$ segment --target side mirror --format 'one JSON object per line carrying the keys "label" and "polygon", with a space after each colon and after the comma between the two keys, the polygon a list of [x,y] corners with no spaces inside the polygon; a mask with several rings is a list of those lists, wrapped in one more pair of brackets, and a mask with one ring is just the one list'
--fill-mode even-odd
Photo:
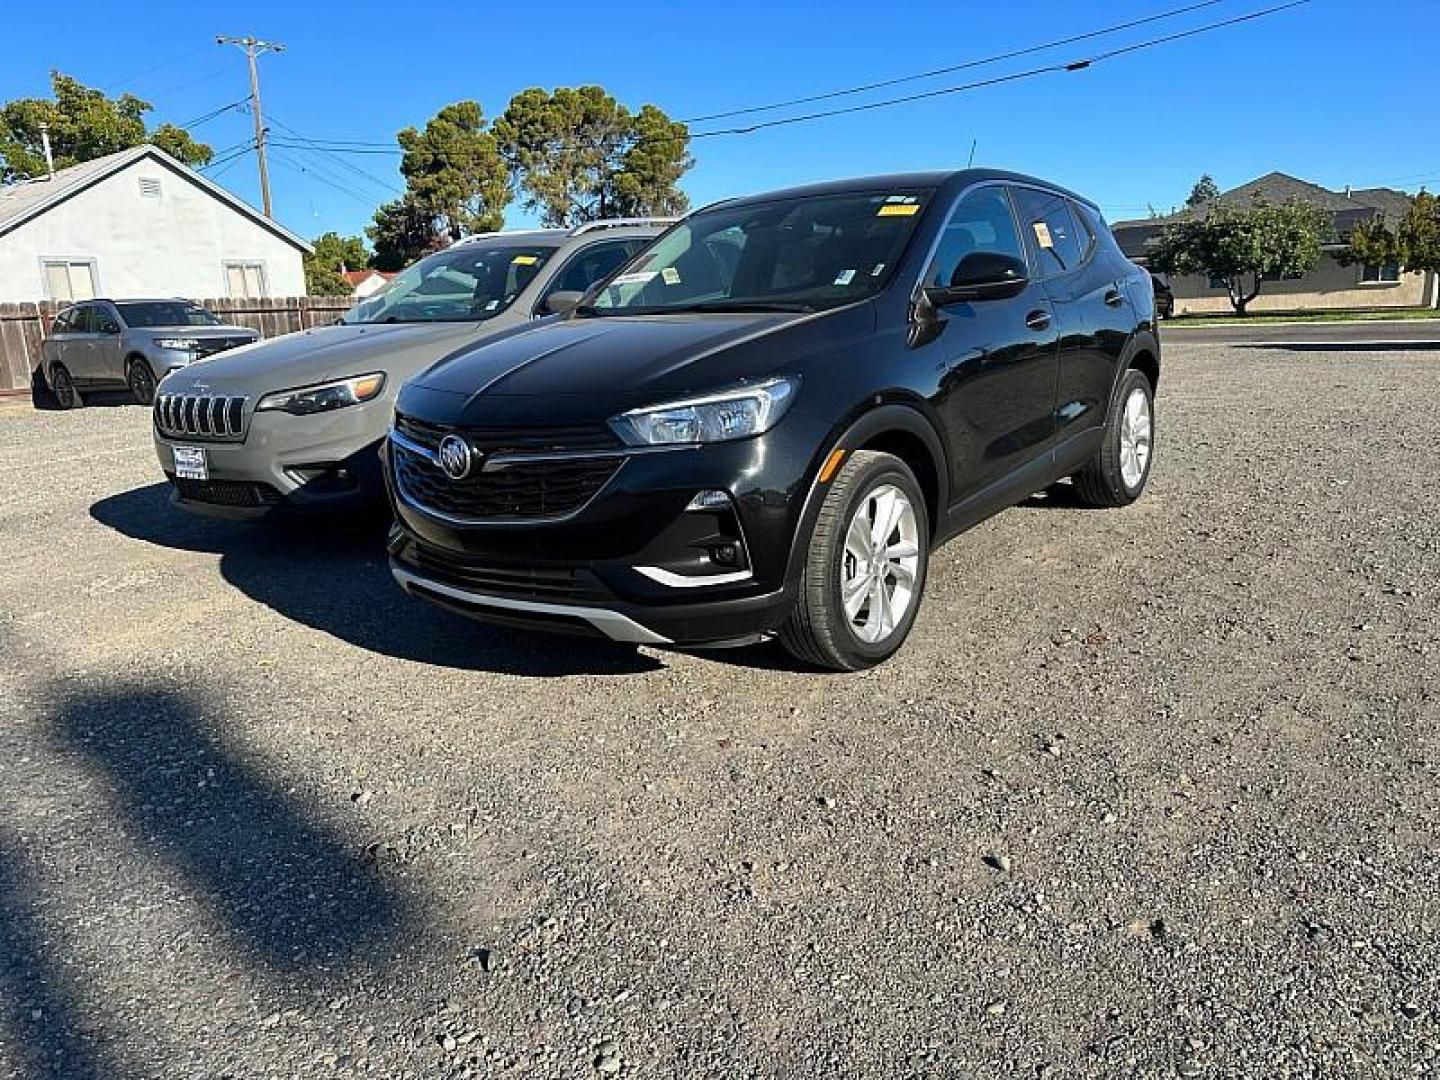
{"label": "side mirror", "polygon": [[967,254],[954,269],[949,286],[932,286],[925,289],[926,298],[934,306],[941,307],[949,304],[1011,298],[1023,291],[1028,284],[1028,269],[1022,260],[1003,253],[981,251]]}
{"label": "side mirror", "polygon": [[543,301],[542,310],[547,314],[564,314],[578,306],[584,297],[584,292],[572,290],[559,290],[549,294]]}

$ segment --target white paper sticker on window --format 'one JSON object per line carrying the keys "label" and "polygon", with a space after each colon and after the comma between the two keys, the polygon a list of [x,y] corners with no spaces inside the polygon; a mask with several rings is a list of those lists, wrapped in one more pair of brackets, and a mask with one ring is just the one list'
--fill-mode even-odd
{"label": "white paper sticker on window", "polygon": [[837,286],[844,286],[849,285],[854,278],[856,273],[855,269],[847,269],[840,272],[834,280],[833,284]]}
{"label": "white paper sticker on window", "polygon": [[643,284],[652,280],[657,276],[657,272],[653,271],[639,271],[620,275],[611,282],[612,285]]}
{"label": "white paper sticker on window", "polygon": [[1051,249],[1055,246],[1047,224],[1043,221],[1037,221],[1033,223],[1033,228],[1037,241],[1042,248]]}
{"label": "white paper sticker on window", "polygon": [[881,275],[885,268],[886,264],[882,262],[876,264],[873,268],[870,274],[871,277],[877,277]]}
{"label": "white paper sticker on window", "polygon": [[660,273],[665,284],[673,286],[680,283],[681,279],[680,275],[677,269],[673,267],[665,267]]}

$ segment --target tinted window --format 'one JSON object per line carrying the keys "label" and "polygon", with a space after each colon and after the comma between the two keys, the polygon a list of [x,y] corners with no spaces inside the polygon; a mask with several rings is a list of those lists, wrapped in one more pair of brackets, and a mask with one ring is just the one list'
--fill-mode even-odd
{"label": "tinted window", "polygon": [[641,240],[620,240],[594,244],[583,249],[571,258],[547,291],[547,295],[556,291],[571,291],[584,292],[592,285],[618,270],[647,241]]}
{"label": "tinted window", "polygon": [[1028,188],[1016,188],[1015,194],[1028,235],[1040,261],[1042,276],[1048,276],[1072,269],[1082,261],[1085,250],[1067,200],[1059,196]]}
{"label": "tinted window", "polygon": [[71,321],[73,314],[73,309],[68,309],[58,314],[52,324],[51,331],[52,335],[72,332]]}
{"label": "tinted window", "polygon": [[218,318],[208,311],[193,304],[181,301],[161,301],[140,303],[124,303],[117,305],[124,322],[131,327],[213,326],[220,324]]}
{"label": "tinted window", "polygon": [[1008,198],[1002,188],[990,186],[968,194],[958,203],[942,234],[935,258],[926,276],[925,285],[944,288],[954,284],[956,272],[965,257],[976,252],[1000,253],[1011,256],[1025,264],[1025,256]]}
{"label": "tinted window", "polygon": [[71,331],[77,333],[89,333],[94,332],[93,319],[93,307],[89,305],[83,305],[72,310],[71,319]]}
{"label": "tinted window", "polygon": [[468,321],[488,319],[507,309],[555,251],[555,247],[508,243],[481,239],[461,243],[417,262],[400,273],[378,294],[354,307],[342,320],[347,323]]}
{"label": "tinted window", "polygon": [[116,316],[107,306],[97,306],[93,309],[93,328],[95,332],[109,334],[118,334],[121,328]]}
{"label": "tinted window", "polygon": [[612,280],[594,301],[593,314],[652,314],[688,310],[818,310],[870,297],[887,283],[922,214],[930,191],[901,190],[857,192],[721,206],[694,214],[655,243],[630,270]]}

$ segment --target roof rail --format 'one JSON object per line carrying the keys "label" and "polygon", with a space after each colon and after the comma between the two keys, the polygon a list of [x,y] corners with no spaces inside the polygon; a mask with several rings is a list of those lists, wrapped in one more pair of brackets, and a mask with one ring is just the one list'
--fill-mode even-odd
{"label": "roof rail", "polygon": [[491,231],[467,235],[453,241],[451,247],[465,244],[477,240],[491,238],[503,234],[499,231]]}
{"label": "roof rail", "polygon": [[612,228],[639,226],[669,225],[681,219],[674,216],[652,216],[646,217],[604,219],[586,223],[572,229],[569,235],[573,237],[596,231]]}

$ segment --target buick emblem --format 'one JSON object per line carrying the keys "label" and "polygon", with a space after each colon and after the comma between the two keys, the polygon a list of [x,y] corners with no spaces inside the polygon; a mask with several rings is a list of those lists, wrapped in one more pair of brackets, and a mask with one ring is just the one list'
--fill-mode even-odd
{"label": "buick emblem", "polygon": [[471,472],[476,456],[468,442],[458,435],[451,434],[444,437],[438,447],[437,458],[439,466],[446,475],[453,480],[462,480]]}

